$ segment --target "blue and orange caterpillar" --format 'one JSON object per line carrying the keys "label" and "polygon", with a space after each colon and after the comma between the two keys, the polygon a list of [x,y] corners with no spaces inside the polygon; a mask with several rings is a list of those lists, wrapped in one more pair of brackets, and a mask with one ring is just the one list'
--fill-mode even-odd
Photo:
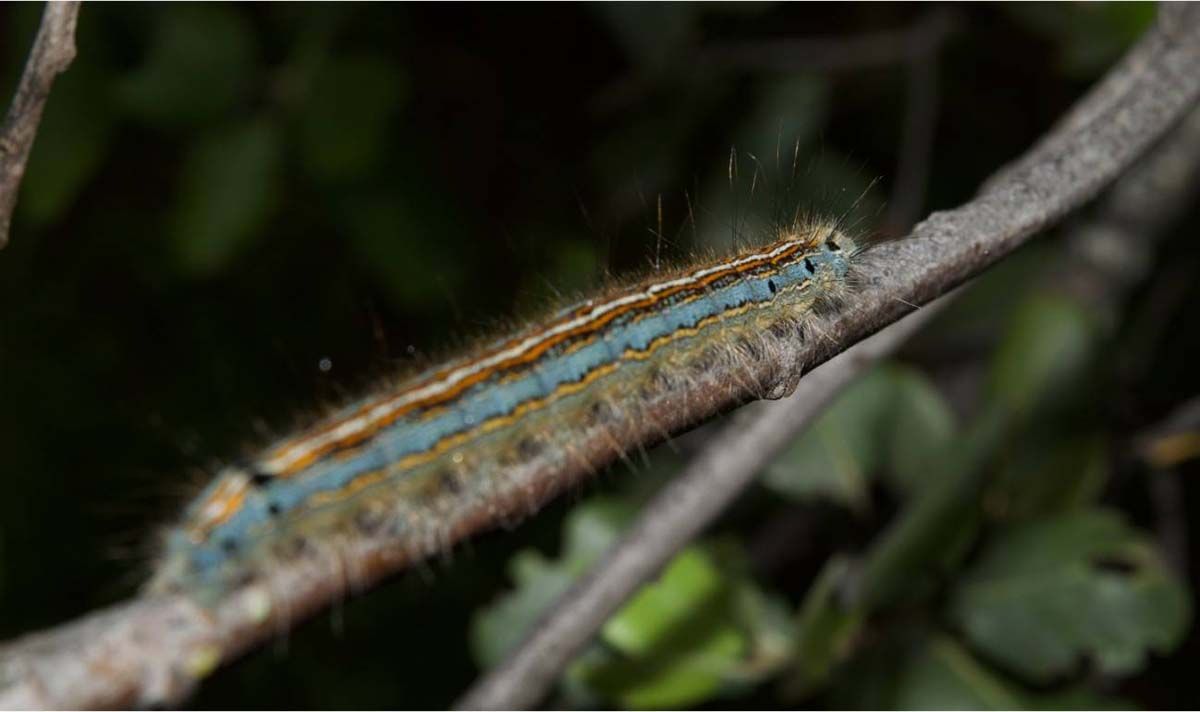
{"label": "blue and orange caterpillar", "polygon": [[833,225],[799,223],[784,229],[772,244],[621,287],[575,305],[470,354],[354,402],[300,434],[274,444],[246,463],[225,468],[187,509],[182,521],[168,532],[165,551],[150,589],[212,595],[252,580],[273,563],[353,546],[364,540],[405,553],[409,560],[435,552],[466,534],[528,512],[569,483],[619,457],[739,401],[791,392],[798,368],[771,383],[739,378],[739,364],[768,356],[772,343],[801,336],[822,304],[836,303],[844,292],[856,245]]}

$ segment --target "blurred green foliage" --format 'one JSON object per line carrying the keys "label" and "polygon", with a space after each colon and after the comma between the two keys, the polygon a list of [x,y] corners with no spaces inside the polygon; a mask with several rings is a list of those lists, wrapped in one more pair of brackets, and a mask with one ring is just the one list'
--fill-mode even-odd
{"label": "blurred green foliage", "polygon": [[[962,426],[935,387],[910,368],[887,366],[860,378],[765,474],[763,486],[785,497],[801,500],[826,499],[860,514],[870,505],[869,482],[873,474],[893,473],[883,481],[906,506],[856,560],[837,555],[828,561],[792,614],[776,635],[790,641],[789,652],[758,669],[761,679],[779,675],[785,699],[807,699],[820,692],[844,705],[892,708],[1035,708],[1082,704],[1121,707],[1124,701],[1095,696],[1075,685],[1081,666],[1110,677],[1142,670],[1150,653],[1167,654],[1177,646],[1191,623],[1191,598],[1184,584],[1165,566],[1148,537],[1099,504],[1091,443],[1076,436],[1064,444],[1063,415],[1087,401],[1097,338],[1086,314],[1066,299],[1035,293],[1019,300],[995,354],[974,423]],[[668,663],[610,640],[611,630],[637,628],[648,635],[681,615],[656,609],[640,627],[636,599],[607,625],[597,645],[623,660],[599,682],[577,673],[566,690],[623,707],[687,707],[725,691],[715,683],[703,698],[704,680],[736,679],[751,657],[729,637],[724,659],[709,654],[686,686],[651,688],[658,696],[643,697],[646,673]],[[502,631],[510,643],[530,628],[541,608],[558,596],[604,547],[580,555],[567,534],[571,575],[560,568],[552,586],[537,577],[513,576],[517,590],[487,610],[474,627],[479,647]],[[700,622],[717,626],[722,618],[711,610],[709,578],[672,575],[699,554],[686,550],[641,597],[674,587],[673,604],[691,608],[689,633],[702,635],[689,649],[699,656],[719,639],[707,640],[695,626]],[[870,661],[880,645],[910,647],[905,664],[882,668]],[[580,506],[568,518],[568,527],[584,527],[590,510]],[[860,665],[872,665],[873,689],[864,689]],[[1084,449],[1083,460],[1057,455],[1063,447]],[[1007,450],[1014,446],[1026,452],[1012,465]],[[602,653],[595,649],[582,657],[577,668]],[[515,600],[526,602],[516,617],[511,609]],[[743,621],[742,631],[766,627]],[[488,666],[503,655],[479,657]],[[1051,432],[1050,438],[1030,436],[1033,431]],[[1040,466],[1049,457],[1056,467]]]}
{"label": "blurred green foliage", "polygon": [[[709,53],[726,44],[847,35],[908,26],[931,9],[904,5],[681,4],[525,7],[244,4],[85,5],[79,23],[79,58],[55,86],[26,177],[11,243],[0,255],[0,411],[0,637],[58,623],[133,592],[155,532],[211,469],[383,374],[413,369],[556,299],[655,264],[749,242],[797,211],[839,216],[858,235],[876,231],[895,187],[909,76],[900,64],[821,73],[806,67],[738,68]],[[759,485],[614,617],[560,683],[555,704],[577,706],[1165,707],[1195,700],[1190,621],[1196,554],[1161,550],[1149,477],[1177,477],[1185,512],[1198,511],[1196,485],[1180,472],[1148,472],[1129,443],[1200,387],[1194,367],[1197,251],[1185,226],[1164,245],[1156,276],[1134,294],[1111,334],[1073,297],[1050,290],[1059,242],[1037,243],[992,270],[895,361],[864,376],[768,469]],[[477,673],[510,652],[548,604],[593,563],[682,459],[660,449],[621,466],[516,530],[495,534],[355,601],[214,677],[194,701],[200,707],[446,707]],[[952,206],[1039,136],[1145,29],[1151,4],[957,7],[959,29],[939,57],[938,120],[926,209]],[[9,97],[38,20],[38,5],[0,6],[0,89]]]}

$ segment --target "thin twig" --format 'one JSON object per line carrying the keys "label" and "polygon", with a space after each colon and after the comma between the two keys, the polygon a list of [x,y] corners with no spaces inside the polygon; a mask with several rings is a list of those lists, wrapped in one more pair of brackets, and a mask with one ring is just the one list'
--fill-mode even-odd
{"label": "thin twig", "polygon": [[47,2],[39,29],[9,110],[0,129],[0,250],[8,243],[13,210],[45,105],[55,78],[69,67],[76,54],[75,31],[80,4],[79,0]]}
{"label": "thin twig", "polygon": [[[1146,62],[1126,70],[1138,75],[1113,84],[1121,89],[1120,96],[1090,95],[1106,106],[1093,119],[1038,151],[1039,159],[995,183],[993,189],[956,210],[935,214],[915,229],[909,239],[883,245],[863,257],[865,283],[852,302],[822,326],[822,338],[801,342],[765,334],[763,360],[744,365],[747,371],[716,368],[698,377],[683,408],[679,393],[668,390],[647,400],[644,422],[627,424],[617,435],[630,448],[681,429],[749,398],[746,382],[769,383],[825,361],[912,310],[908,304],[926,304],[1002,258],[1033,235],[1084,203],[1129,167],[1150,143],[1167,131],[1200,94],[1200,7],[1164,5],[1160,20],[1139,44]],[[417,554],[383,538],[346,544],[333,561],[301,557],[206,608],[184,597],[140,598],[45,633],[28,636],[0,649],[0,707],[106,707],[178,703],[210,671],[337,600],[411,564]],[[576,445],[578,461],[565,464],[551,452],[508,474],[512,485],[468,515],[448,523],[447,539],[453,541],[493,525],[591,474],[597,464],[613,456],[611,429],[582,435]]]}

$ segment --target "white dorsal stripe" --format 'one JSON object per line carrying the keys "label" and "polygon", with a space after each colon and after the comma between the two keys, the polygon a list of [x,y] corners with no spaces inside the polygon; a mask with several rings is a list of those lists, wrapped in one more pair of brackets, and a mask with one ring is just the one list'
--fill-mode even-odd
{"label": "white dorsal stripe", "polygon": [[270,475],[285,472],[296,464],[334,443],[369,430],[378,422],[388,418],[397,411],[409,405],[444,393],[472,376],[518,356],[546,341],[573,330],[616,310],[666,291],[696,283],[711,275],[757,261],[772,259],[807,241],[791,240],[765,252],[752,254],[712,266],[675,279],[653,284],[641,292],[625,295],[597,305],[583,314],[547,330],[536,333],[511,346],[479,360],[473,361],[453,370],[444,377],[419,388],[396,395],[343,422],[331,430],[302,439],[284,448],[275,455],[259,463],[260,468]]}

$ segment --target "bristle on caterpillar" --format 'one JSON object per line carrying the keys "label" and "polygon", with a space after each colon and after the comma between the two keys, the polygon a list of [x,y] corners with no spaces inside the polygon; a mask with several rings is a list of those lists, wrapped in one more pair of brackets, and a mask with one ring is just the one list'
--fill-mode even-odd
{"label": "bristle on caterpillar", "polygon": [[[411,561],[443,550],[467,531],[500,524],[530,512],[569,482],[714,411],[721,399],[697,405],[700,382],[718,377],[720,390],[740,399],[780,397],[794,389],[799,369],[786,369],[767,383],[743,365],[767,359],[773,343],[812,335],[821,306],[838,303],[845,293],[857,244],[830,223],[799,223],[784,229],[770,244],[615,287],[443,365],[358,400],[297,435],[275,443],[250,460],[223,469],[186,510],[181,522],[166,533],[165,551],[149,585],[150,590],[184,592],[209,600],[297,557],[323,556],[367,541],[404,552]],[[531,469],[563,473],[559,480],[526,476]]]}

